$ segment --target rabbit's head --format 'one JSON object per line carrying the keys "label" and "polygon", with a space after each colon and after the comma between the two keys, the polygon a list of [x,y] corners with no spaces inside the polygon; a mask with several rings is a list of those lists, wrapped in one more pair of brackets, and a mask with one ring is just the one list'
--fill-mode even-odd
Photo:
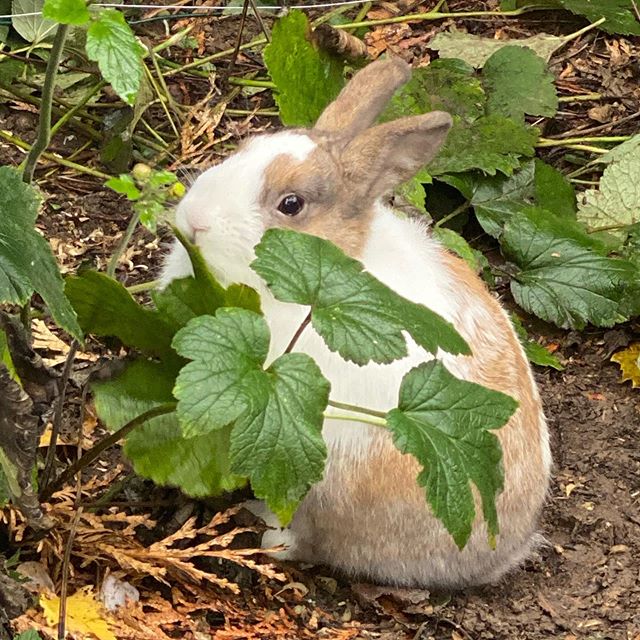
{"label": "rabbit's head", "polygon": [[236,154],[201,175],[178,206],[177,227],[200,247],[206,260],[223,282],[239,281],[256,286],[256,279],[248,267],[254,256],[253,250],[268,227],[285,227],[313,234],[333,241],[349,254],[357,257],[366,238],[374,203],[389,190],[410,177],[433,157],[444,141],[452,120],[448,114],[438,111],[372,126],[396,90],[410,78],[411,67],[397,57],[372,63],[355,75],[336,100],[327,107],[312,130],[295,129],[255,137],[242,144]]}

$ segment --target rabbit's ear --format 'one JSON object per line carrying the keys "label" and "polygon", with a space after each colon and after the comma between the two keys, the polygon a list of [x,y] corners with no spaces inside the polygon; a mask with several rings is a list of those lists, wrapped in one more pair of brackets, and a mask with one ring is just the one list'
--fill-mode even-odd
{"label": "rabbit's ear", "polygon": [[445,112],[435,111],[426,114],[407,117],[373,127],[361,133],[345,147],[340,157],[344,178],[349,188],[360,197],[377,198],[402,182],[410,178],[433,158],[443,144],[452,123],[451,116]]}
{"label": "rabbit's ear", "polygon": [[408,81],[411,76],[411,67],[400,58],[395,57],[373,62],[357,73],[353,77],[335,100],[323,111],[313,130],[321,134],[330,134],[346,142],[373,124],[393,95],[397,88]]}

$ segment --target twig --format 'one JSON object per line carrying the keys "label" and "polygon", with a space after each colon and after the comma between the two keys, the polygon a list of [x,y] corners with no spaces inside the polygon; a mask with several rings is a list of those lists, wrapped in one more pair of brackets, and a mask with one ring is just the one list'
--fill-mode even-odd
{"label": "twig", "polygon": [[126,288],[129,293],[132,294],[142,293],[147,291],[151,291],[157,289],[160,283],[160,280],[151,280],[153,281],[144,282],[127,287]]}
{"label": "twig", "polygon": [[290,353],[298,340],[304,331],[311,321],[311,310],[309,312],[300,325],[286,348],[284,353]]}
{"label": "twig", "polygon": [[106,82],[100,81],[90,89],[91,90],[80,99],[77,104],[64,113],[56,122],[52,127],[50,133],[51,137],[68,121],[79,112],[92,97],[106,85]]}
{"label": "twig", "polygon": [[66,634],[65,628],[66,622],[66,609],[68,586],[68,578],[71,554],[73,544],[80,518],[84,507],[78,506],[69,531],[69,537],[66,544],[62,568],[62,579],[59,608],[58,613],[58,625],[57,630],[58,636],[58,640],[65,640]]}
{"label": "twig", "polygon": [[42,93],[42,104],[39,116],[38,134],[36,140],[28,154],[23,173],[23,181],[27,183],[32,182],[38,160],[49,144],[51,135],[51,118],[54,88],[59,64],[63,53],[64,45],[68,31],[68,25],[58,24],[46,70]]}
{"label": "twig", "polygon": [[576,130],[576,129],[559,134],[556,136],[551,136],[546,139],[556,140],[569,138],[576,133],[585,134],[590,134],[599,132],[630,121],[640,117],[640,111],[636,111],[636,112],[613,122],[610,122],[580,130]]}
{"label": "twig", "polygon": [[586,136],[582,137],[576,137],[560,140],[540,137],[536,146],[540,148],[544,147],[563,146],[571,144],[580,144],[584,143],[588,144],[595,143],[623,142],[628,140],[633,136],[609,136],[593,137]]}
{"label": "twig", "polygon": [[108,277],[114,278],[119,261],[130,241],[140,220],[140,213],[134,210],[134,214],[131,218],[123,236],[112,256],[107,267],[106,273]]}
{"label": "twig", "polygon": [[269,43],[271,39],[269,32],[260,14],[257,6],[255,0],[249,0],[254,14],[262,32],[263,32],[265,38]]}
{"label": "twig", "polygon": [[[241,46],[242,39],[242,35],[244,31],[249,4],[249,0],[244,0],[242,10],[240,24],[237,35],[234,49],[232,53],[231,60],[228,66],[225,74],[224,81],[228,82],[230,75],[234,69]],[[265,44],[268,40],[265,36]]]}
{"label": "twig", "polygon": [[159,405],[141,414],[127,423],[119,429],[103,439],[95,445],[74,463],[65,469],[59,476],[43,489],[42,494],[42,501],[46,500],[66,482],[96,459],[107,449],[114,445],[136,428],[153,418],[171,413],[176,409],[177,404],[176,401]]}
{"label": "twig", "polygon": [[53,423],[50,441],[48,446],[44,468],[40,485],[45,486],[48,484],[53,468],[55,458],[57,442],[61,427],[68,383],[71,371],[79,345],[77,341],[73,340],[66,358],[61,377],[58,382],[58,395],[54,413]]}
{"label": "twig", "polygon": [[381,19],[339,24],[333,25],[337,29],[349,29],[375,26],[425,20],[430,21],[450,18],[463,20],[464,19],[490,17],[516,17],[534,11],[548,9],[548,7],[538,6],[530,6],[508,11],[482,11],[460,12],[446,12],[432,11],[424,13],[418,13]]}
{"label": "twig", "polygon": [[[112,176],[103,172],[91,168],[87,166],[78,164],[61,157],[53,153],[44,152],[39,155],[44,158],[71,169],[105,180],[109,180]],[[0,130],[0,138],[5,140],[25,150],[29,151],[32,147],[28,143],[6,131]]]}
{"label": "twig", "polygon": [[580,94],[572,96],[562,96],[557,99],[561,103],[565,103],[585,101],[593,101],[600,100],[603,96],[603,94],[593,92],[595,93]]}

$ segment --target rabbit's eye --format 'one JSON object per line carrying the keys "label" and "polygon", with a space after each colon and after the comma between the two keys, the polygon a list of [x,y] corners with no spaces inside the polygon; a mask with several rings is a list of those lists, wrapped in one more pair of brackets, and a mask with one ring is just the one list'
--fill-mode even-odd
{"label": "rabbit's eye", "polygon": [[303,198],[295,194],[289,194],[284,197],[277,206],[278,211],[289,216],[294,216],[300,213],[304,206],[305,202]]}

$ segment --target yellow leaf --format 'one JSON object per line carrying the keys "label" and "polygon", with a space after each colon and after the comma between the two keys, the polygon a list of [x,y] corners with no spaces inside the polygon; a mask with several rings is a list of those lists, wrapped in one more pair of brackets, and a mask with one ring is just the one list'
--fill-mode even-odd
{"label": "yellow leaf", "polygon": [[640,342],[633,344],[626,349],[615,354],[611,357],[611,361],[615,362],[620,365],[622,373],[621,381],[632,381],[632,388],[640,387]]}
{"label": "yellow leaf", "polygon": [[[107,621],[102,612],[102,606],[95,599],[90,586],[86,586],[67,598],[66,607],[66,627],[70,633],[94,636],[100,640],[117,640],[116,636],[110,631]],[[39,601],[49,625],[55,627],[58,623],[58,616],[60,600],[57,596],[49,596],[42,595]]]}

